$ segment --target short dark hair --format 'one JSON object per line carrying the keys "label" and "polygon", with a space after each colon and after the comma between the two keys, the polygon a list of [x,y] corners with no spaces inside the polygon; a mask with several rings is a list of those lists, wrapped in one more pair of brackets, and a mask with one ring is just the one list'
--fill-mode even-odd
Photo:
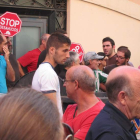
{"label": "short dark hair", "polygon": [[130,80],[125,76],[119,76],[111,80],[107,81],[105,85],[106,85],[106,92],[109,100],[113,102],[117,101],[117,97],[119,92],[122,91],[126,92],[128,96],[131,96],[132,94],[132,89],[130,85]]}
{"label": "short dark hair", "polygon": [[103,59],[104,59],[106,55],[105,54],[104,52],[98,52],[97,54],[104,57]]}
{"label": "short dark hair", "polygon": [[63,44],[66,44],[70,46],[71,44],[71,40],[66,36],[60,33],[53,33],[49,38],[47,43],[47,47],[46,50],[47,54],[48,54],[50,47],[54,47],[56,50],[61,47],[62,47]]}
{"label": "short dark hair", "polygon": [[125,46],[121,46],[116,50],[122,52],[126,55],[125,56],[126,59],[131,57],[131,53],[129,49],[127,49],[129,48]]}
{"label": "short dark hair", "polygon": [[59,113],[57,107],[52,103],[53,102],[41,93],[29,88],[24,89],[20,88],[22,89],[17,89],[10,92],[7,95],[0,98],[0,126],[0,139],[9,140],[26,140],[30,139],[37,140],[44,140],[48,139],[58,140],[59,137],[62,137],[63,133],[63,130],[62,125],[60,121]]}
{"label": "short dark hair", "polygon": [[109,37],[105,37],[102,41],[103,44],[104,42],[109,41],[111,43],[112,47],[116,44],[115,43],[114,40]]}
{"label": "short dark hair", "polygon": [[0,44],[2,44],[3,40],[4,42],[3,36],[4,35],[0,34]]}

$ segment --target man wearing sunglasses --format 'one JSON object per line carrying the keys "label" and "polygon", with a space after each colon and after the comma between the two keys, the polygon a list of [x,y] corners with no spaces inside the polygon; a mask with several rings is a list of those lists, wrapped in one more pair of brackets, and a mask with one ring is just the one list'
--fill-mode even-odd
{"label": "man wearing sunglasses", "polygon": [[129,66],[128,62],[131,56],[131,53],[129,49],[127,48],[129,47],[124,46],[120,46],[117,50],[116,59],[116,63],[105,67],[106,68],[102,71],[104,72],[108,74],[109,74],[111,70],[119,66],[128,65]]}

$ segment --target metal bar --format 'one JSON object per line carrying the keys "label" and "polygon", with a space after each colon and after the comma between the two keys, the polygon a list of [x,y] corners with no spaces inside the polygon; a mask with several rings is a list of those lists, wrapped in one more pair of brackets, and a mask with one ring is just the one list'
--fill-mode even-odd
{"label": "metal bar", "polygon": [[59,24],[60,29],[61,27],[61,26],[58,21],[57,18],[57,17],[54,18],[56,19],[58,26]]}
{"label": "metal bar", "polygon": [[0,0],[3,2],[7,4],[9,4],[9,3],[3,0]]}

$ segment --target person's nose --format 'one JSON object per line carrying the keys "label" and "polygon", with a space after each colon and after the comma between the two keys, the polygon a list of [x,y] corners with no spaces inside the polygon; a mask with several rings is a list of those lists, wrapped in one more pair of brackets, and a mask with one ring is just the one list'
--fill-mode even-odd
{"label": "person's nose", "polygon": [[64,81],[63,86],[66,87],[66,83]]}
{"label": "person's nose", "polygon": [[70,57],[69,52],[67,52],[66,57],[69,58]]}
{"label": "person's nose", "polygon": [[101,64],[101,60],[100,61],[99,59],[98,64]]}

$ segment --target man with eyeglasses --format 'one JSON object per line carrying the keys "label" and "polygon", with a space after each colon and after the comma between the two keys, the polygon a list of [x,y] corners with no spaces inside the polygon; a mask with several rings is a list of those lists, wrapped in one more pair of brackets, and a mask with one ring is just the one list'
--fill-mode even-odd
{"label": "man with eyeglasses", "polygon": [[129,60],[131,56],[131,53],[129,49],[127,48],[129,47],[124,46],[120,46],[117,50],[116,59],[116,63],[105,67],[106,68],[102,71],[105,72],[107,74],[109,74],[111,70],[119,66],[127,65],[130,66],[128,63]]}
{"label": "man with eyeglasses", "polygon": [[76,104],[70,105],[67,108],[63,116],[63,122],[68,124],[69,125],[70,125],[74,132],[74,140],[85,140],[86,135],[91,125],[91,124],[95,118],[97,116],[104,106],[104,104],[101,100],[97,98],[94,92],[95,90],[95,77],[93,72],[89,67],[82,65],[78,66],[74,66],[69,69],[68,70],[66,73],[66,77],[64,85],[66,88],[67,95],[68,97],[76,102]]}

